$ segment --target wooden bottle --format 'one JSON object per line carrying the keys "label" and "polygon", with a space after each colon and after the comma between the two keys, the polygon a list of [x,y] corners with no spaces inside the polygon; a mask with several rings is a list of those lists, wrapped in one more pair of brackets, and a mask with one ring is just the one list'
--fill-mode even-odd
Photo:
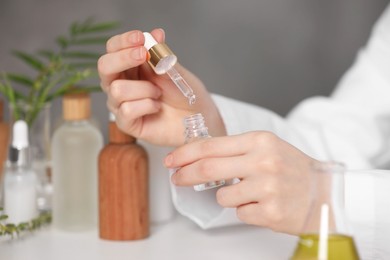
{"label": "wooden bottle", "polygon": [[2,175],[4,164],[6,160],[9,142],[10,132],[10,128],[8,123],[3,122],[4,106],[4,104],[2,100],[0,100],[0,182],[2,179]]}
{"label": "wooden bottle", "polygon": [[137,144],[135,138],[125,134],[119,130],[115,122],[112,119],[109,124],[109,144],[103,148],[99,156],[99,234],[100,238],[110,240],[136,240],[146,238],[149,234],[149,212],[148,189],[148,159],[144,148]]}

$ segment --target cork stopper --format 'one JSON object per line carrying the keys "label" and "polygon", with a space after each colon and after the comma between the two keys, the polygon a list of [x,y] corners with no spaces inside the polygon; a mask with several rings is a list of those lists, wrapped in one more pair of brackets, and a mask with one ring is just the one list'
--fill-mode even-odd
{"label": "cork stopper", "polygon": [[85,120],[90,118],[91,110],[91,103],[89,94],[85,93],[79,93],[75,94],[68,94],[63,97],[63,116],[64,120],[70,121]]}

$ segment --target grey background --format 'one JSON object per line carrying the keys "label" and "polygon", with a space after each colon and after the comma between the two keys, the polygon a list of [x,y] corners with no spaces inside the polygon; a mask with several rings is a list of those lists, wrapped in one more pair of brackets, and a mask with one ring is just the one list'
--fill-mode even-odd
{"label": "grey background", "polygon": [[[234,98],[266,107],[284,116],[296,103],[309,96],[329,94],[343,74],[353,61],[357,51],[365,44],[373,24],[388,2],[384,0],[340,0],[336,1],[312,0],[184,0],[178,1],[138,0],[0,0],[0,71],[28,72],[27,67],[9,54],[12,49],[32,51],[54,46],[53,39],[58,35],[66,31],[71,22],[93,16],[101,20],[118,20],[123,24],[117,33],[132,29],[138,29],[148,31],[156,27],[164,28],[167,35],[167,42],[177,55],[181,63],[200,77],[210,91]],[[108,112],[106,108],[104,94],[93,94],[93,114],[103,127],[107,121]],[[52,118],[60,118],[60,103],[57,99],[53,106]],[[101,127],[106,137],[106,128]],[[104,51],[103,45],[100,51]]]}

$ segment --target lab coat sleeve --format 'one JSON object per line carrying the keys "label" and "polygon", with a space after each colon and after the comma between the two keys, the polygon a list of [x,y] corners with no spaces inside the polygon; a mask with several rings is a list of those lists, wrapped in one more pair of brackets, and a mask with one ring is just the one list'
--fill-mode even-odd
{"label": "lab coat sleeve", "polygon": [[[299,104],[284,118],[266,109],[217,95],[212,96],[222,116],[229,135],[237,134],[254,130],[262,130],[271,131],[303,151],[310,156],[320,160],[334,160],[343,162],[351,169],[367,169],[389,167],[390,156],[390,4],[375,26],[367,45],[361,49],[354,63],[341,80],[330,97],[315,97],[304,100]],[[363,249],[363,259],[373,259],[371,253],[381,254],[386,250],[374,249],[377,240],[390,234],[382,234],[381,229],[390,229],[390,205],[384,206],[386,198],[390,197],[388,191],[386,197],[377,193],[374,184],[356,179],[350,174],[347,179],[346,196],[346,210],[356,227],[367,230],[356,236],[358,247]],[[174,203],[178,211],[192,219],[202,228],[208,228],[230,224],[239,223],[235,216],[234,210],[221,208],[215,201],[215,189],[204,193],[195,192],[188,188],[172,187]],[[369,205],[366,212],[359,211],[359,204]],[[368,196],[358,196],[363,188]],[[386,237],[384,241],[390,241],[390,237]]]}

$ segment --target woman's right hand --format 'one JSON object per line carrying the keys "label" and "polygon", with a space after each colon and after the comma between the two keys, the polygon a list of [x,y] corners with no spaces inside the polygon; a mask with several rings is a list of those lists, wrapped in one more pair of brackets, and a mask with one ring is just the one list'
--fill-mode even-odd
{"label": "woman's right hand", "polygon": [[[107,95],[107,105],[109,109],[116,117],[117,124],[121,130],[133,136],[158,145],[171,146],[178,146],[184,143],[184,129],[182,121],[186,115],[201,112],[204,116],[211,135],[216,136],[226,135],[226,131],[221,117],[217,108],[203,84],[198,78],[178,64],[174,66],[193,89],[197,99],[196,103],[190,106],[187,100],[177,88],[167,75],[160,76],[154,73],[147,63],[148,53],[144,46],[144,36],[141,31],[135,30],[111,37],[106,44],[107,53],[100,57],[98,64],[98,70],[101,81],[101,87]],[[163,29],[155,29],[151,33],[158,42],[163,42],[165,37]]]}

